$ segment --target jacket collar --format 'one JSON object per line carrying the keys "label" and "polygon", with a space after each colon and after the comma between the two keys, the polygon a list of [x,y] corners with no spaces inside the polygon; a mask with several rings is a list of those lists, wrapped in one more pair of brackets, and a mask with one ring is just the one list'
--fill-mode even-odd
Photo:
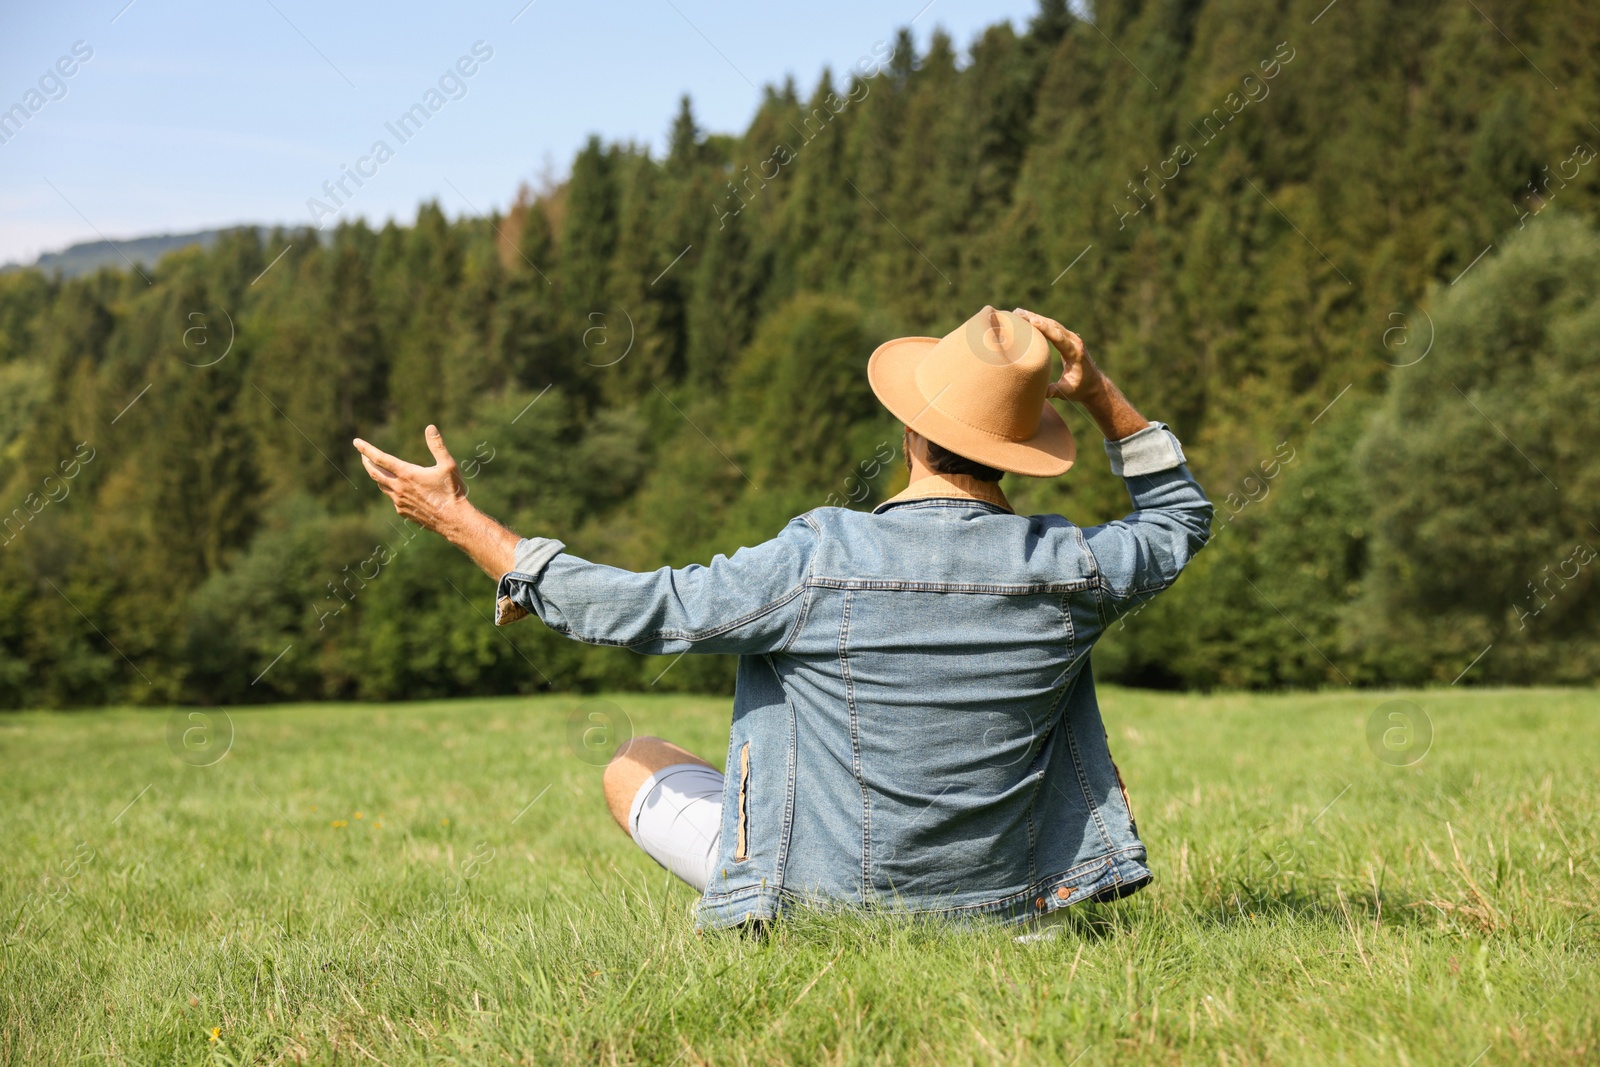
{"label": "jacket collar", "polygon": [[914,481],[905,490],[876,507],[872,513],[877,514],[899,503],[932,498],[975,500],[1001,508],[1008,512],[1014,511],[998,483],[986,482],[968,475],[932,473]]}

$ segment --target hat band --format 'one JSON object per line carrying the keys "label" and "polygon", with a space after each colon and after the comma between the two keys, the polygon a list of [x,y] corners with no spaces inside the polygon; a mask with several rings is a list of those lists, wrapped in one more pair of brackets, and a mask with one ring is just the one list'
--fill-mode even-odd
{"label": "hat band", "polygon": [[[1038,429],[1037,421],[1031,432],[1020,436],[1007,435],[982,426],[976,425],[941,407],[936,403],[936,399],[956,383],[947,383],[932,400],[926,400],[924,411],[931,409],[936,411],[945,418],[965,428],[1000,441],[1011,443],[1022,443],[1037,437]],[[916,420],[912,420],[913,428]],[[1046,402],[1041,399],[1041,404]]]}

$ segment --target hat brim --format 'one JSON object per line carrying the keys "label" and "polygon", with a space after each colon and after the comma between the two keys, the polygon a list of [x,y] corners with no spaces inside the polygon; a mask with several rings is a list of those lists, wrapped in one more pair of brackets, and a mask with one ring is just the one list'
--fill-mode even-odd
{"label": "hat brim", "polygon": [[1026,440],[1010,440],[953,419],[936,406],[937,397],[925,397],[915,382],[915,369],[938,342],[937,338],[911,337],[892,340],[879,346],[870,357],[868,368],[869,383],[876,396],[895,417],[927,439],[966,458],[1011,473],[1037,477],[1053,477],[1065,473],[1074,464],[1076,449],[1073,435],[1058,411],[1045,400],[1037,432]]}

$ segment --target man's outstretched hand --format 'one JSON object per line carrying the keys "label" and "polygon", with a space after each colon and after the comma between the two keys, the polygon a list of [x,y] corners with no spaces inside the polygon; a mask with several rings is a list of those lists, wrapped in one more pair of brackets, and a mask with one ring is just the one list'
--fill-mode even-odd
{"label": "man's outstretched hand", "polygon": [[467,487],[436,426],[428,425],[424,437],[436,463],[426,468],[394,457],[359,438],[353,441],[367,472],[394,505],[397,514],[443,536],[467,553],[484,571],[497,580],[512,568],[518,537],[467,502]]}
{"label": "man's outstretched hand", "polygon": [[1107,440],[1120,440],[1148,426],[1149,422],[1138,413],[1089,355],[1081,338],[1056,321],[1017,307],[1013,313],[1030,323],[1050,341],[1062,358],[1063,370],[1061,378],[1048,386],[1047,397],[1073,401],[1081,405],[1095,421]]}
{"label": "man's outstretched hand", "polygon": [[447,449],[437,428],[429,424],[425,433],[426,443],[436,462],[434,466],[424,467],[397,459],[358,437],[353,442],[369,475],[390,499],[399,515],[435,532],[444,533],[466,502],[466,488],[455,461]]}

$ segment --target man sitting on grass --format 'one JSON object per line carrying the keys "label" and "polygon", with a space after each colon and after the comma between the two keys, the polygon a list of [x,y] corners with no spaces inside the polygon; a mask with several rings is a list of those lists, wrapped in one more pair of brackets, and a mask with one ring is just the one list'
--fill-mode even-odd
{"label": "man sitting on grass", "polygon": [[[426,428],[434,467],[407,464],[357,439],[365,468],[404,516],[450,539],[497,581],[497,625],[533,615],[574,640],[658,654],[729,653],[740,656],[725,777],[704,760],[662,739],[638,738],[620,750],[603,775],[606,800],[615,819],[649,855],[701,892],[698,919],[707,927],[770,919],[790,904],[888,906],[926,915],[1027,921],[1082,901],[1124,896],[1151,880],[1125,791],[1109,754],[1089,665],[1090,648],[1115,618],[1169,586],[1208,538],[1212,511],[1171,432],[1142,418],[1088,356],[1080,339],[1052,319],[985,308],[947,337],[894,339],[875,350],[866,369],[875,394],[904,425],[909,487],[869,513],[823,507],[795,518],[772,540],[699,565],[638,574],[576,558],[550,537],[520,538],[475,508],[436,427]],[[1135,510],[1123,520],[1083,529],[1056,515],[1016,516],[998,484],[1005,472],[1041,477],[1064,474],[1076,456],[1072,435],[1047,397],[1078,402],[1102,430],[1113,471],[1125,479]],[[1060,380],[1048,381],[1051,343],[1064,361]]]}

